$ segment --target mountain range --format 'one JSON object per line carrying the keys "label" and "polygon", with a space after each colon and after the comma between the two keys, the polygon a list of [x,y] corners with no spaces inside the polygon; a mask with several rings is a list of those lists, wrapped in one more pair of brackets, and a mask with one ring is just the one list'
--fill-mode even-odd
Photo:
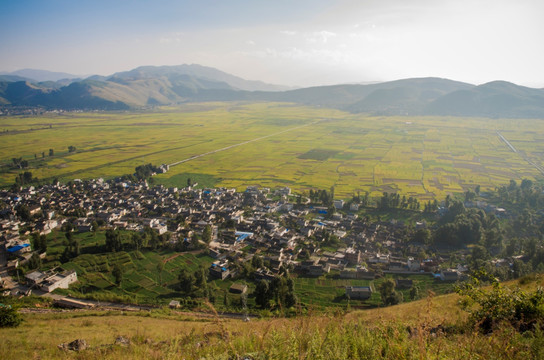
{"label": "mountain range", "polygon": [[186,102],[213,101],[276,101],[335,108],[354,113],[367,113],[377,115],[421,115],[466,116],[521,118],[544,118],[544,89],[528,88],[504,81],[495,81],[478,86],[441,78],[416,78],[369,84],[349,84],[292,89],[283,86],[267,84],[263,82],[246,80],[213,68],[193,64],[174,66],[145,66],[107,76],[92,76],[82,79],[74,75],[27,69],[8,74],[0,75],[0,105],[7,108],[16,106],[31,107],[41,107],[47,109],[127,110],[156,105],[178,104]]}

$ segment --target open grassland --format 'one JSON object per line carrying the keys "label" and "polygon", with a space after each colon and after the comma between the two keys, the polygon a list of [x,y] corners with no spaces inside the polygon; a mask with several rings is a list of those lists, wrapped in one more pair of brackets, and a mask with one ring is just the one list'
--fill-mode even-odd
{"label": "open grassland", "polygon": [[[486,335],[464,325],[468,316],[458,307],[459,295],[434,296],[416,302],[390,307],[344,313],[334,310],[327,314],[301,316],[293,318],[253,319],[249,322],[213,317],[205,317],[167,310],[157,310],[137,313],[81,311],[62,313],[26,313],[21,327],[0,329],[0,358],[5,359],[21,359],[34,358],[47,359],[66,358],[89,359],[167,359],[336,359],[541,359],[544,354],[544,337],[541,331],[520,333],[505,325]],[[91,347],[78,353],[59,350],[56,345],[70,342],[75,339],[85,339]],[[130,346],[114,345],[115,340],[120,335],[130,340]],[[536,278],[528,285],[531,289],[543,284],[542,278]]]}
{"label": "open grassland", "polygon": [[[542,175],[527,159],[541,167],[544,150],[544,121],[530,120],[424,117],[374,117],[350,114],[335,110],[274,103],[205,103],[166,108],[144,113],[72,113],[34,117],[4,117],[0,119],[1,138],[0,147],[0,185],[11,185],[19,170],[10,168],[11,159],[16,156],[28,160],[32,174],[40,179],[109,178],[133,172],[135,167],[143,163],[168,164],[255,139],[259,140],[206,155],[173,167],[168,173],[156,176],[156,181],[169,186],[184,186],[188,177],[200,180],[202,186],[223,186],[241,189],[248,185],[275,186],[289,186],[298,191],[314,188],[327,189],[334,185],[337,197],[348,197],[358,190],[376,196],[385,191],[392,191],[422,199],[442,198],[451,193],[458,193],[479,184],[483,190],[507,183],[511,179],[534,178]],[[498,130],[519,152],[513,152],[497,135]],[[78,151],[69,154],[67,146],[75,146]],[[49,149],[54,149],[54,156],[49,157]]]}

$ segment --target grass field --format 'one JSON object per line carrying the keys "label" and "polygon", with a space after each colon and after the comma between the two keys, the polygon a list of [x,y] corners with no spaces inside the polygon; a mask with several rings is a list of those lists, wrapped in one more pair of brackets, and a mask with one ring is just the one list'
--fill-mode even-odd
{"label": "grass field", "polygon": [[[9,168],[12,157],[21,157],[29,161],[31,173],[41,179],[109,178],[133,172],[135,167],[143,163],[170,164],[190,157],[262,137],[269,137],[201,157],[173,167],[168,173],[156,176],[156,181],[169,186],[185,186],[189,176],[203,186],[223,186],[241,189],[248,185],[275,186],[289,186],[298,192],[313,188],[328,189],[334,185],[337,197],[349,197],[357,190],[377,196],[384,191],[393,191],[424,200],[434,198],[443,199],[447,193],[458,193],[479,184],[483,190],[507,183],[510,179],[533,178],[542,176],[524,157],[541,166],[544,150],[544,122],[529,120],[426,117],[372,117],[333,110],[274,103],[206,103],[185,105],[177,108],[165,108],[145,113],[71,113],[33,117],[4,117],[0,119],[0,185],[7,186],[13,183],[18,170]],[[519,150],[514,153],[497,135],[497,130]],[[78,149],[74,154],[67,151],[70,144]],[[54,149],[54,156],[49,157],[49,148]]]}

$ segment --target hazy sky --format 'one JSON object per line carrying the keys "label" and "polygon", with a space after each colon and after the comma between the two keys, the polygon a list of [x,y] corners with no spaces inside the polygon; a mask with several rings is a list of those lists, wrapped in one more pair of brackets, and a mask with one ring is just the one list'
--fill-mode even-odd
{"label": "hazy sky", "polygon": [[530,86],[544,86],[544,0],[239,0],[148,0],[0,0],[0,71],[11,71],[23,68],[35,68],[79,74],[96,74],[107,75],[145,65],[172,65],[194,63],[214,67],[244,78],[279,84],[304,86],[335,83],[358,82],[429,76],[443,77],[477,84],[500,79]]}

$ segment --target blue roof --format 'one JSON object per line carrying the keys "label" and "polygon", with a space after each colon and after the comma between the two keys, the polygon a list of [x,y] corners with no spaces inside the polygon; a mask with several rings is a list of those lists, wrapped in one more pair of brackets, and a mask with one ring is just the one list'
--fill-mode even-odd
{"label": "blue roof", "polygon": [[7,252],[13,253],[18,251],[22,249],[30,246],[30,244],[26,243],[25,244],[19,245],[17,245],[6,250],[9,251]]}
{"label": "blue roof", "polygon": [[253,235],[254,234],[250,232],[246,232],[236,231],[234,235],[239,237],[235,240],[238,241],[240,241],[246,239],[248,237]]}
{"label": "blue roof", "polygon": [[240,235],[237,239],[237,241],[239,241],[243,240],[249,236],[248,234],[244,234]]}
{"label": "blue roof", "polygon": [[223,271],[227,271],[227,268],[223,267],[220,269]]}
{"label": "blue roof", "polygon": [[325,210],[319,210],[318,213],[321,214],[327,214],[327,211]]}

